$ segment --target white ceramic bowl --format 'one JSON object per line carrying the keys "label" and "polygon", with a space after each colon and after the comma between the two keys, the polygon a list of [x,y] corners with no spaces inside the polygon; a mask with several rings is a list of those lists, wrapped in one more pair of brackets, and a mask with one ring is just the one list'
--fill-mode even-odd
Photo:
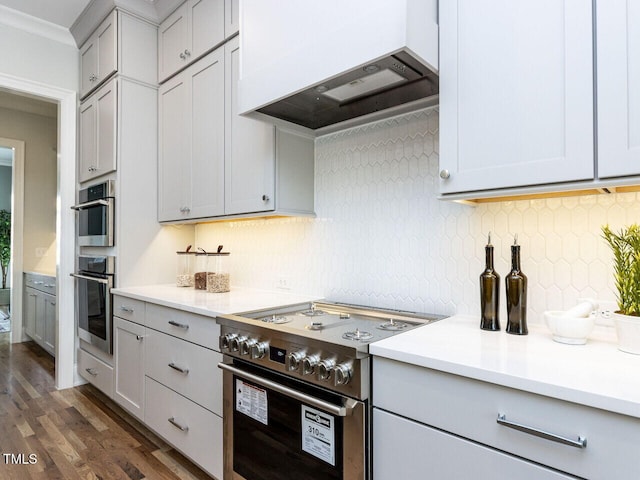
{"label": "white ceramic bowl", "polygon": [[546,323],[552,335],[554,341],[561,343],[576,345],[585,344],[589,335],[592,331],[596,320],[593,316],[581,317],[566,317],[564,311],[545,311],[544,315]]}

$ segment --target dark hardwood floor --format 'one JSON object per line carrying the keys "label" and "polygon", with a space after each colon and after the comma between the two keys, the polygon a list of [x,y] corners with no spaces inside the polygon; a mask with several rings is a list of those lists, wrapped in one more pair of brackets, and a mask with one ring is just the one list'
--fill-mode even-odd
{"label": "dark hardwood floor", "polygon": [[154,479],[165,480],[212,479],[89,384],[59,391],[54,386],[54,359],[32,342],[11,345],[7,334],[0,334],[0,479],[67,480],[71,479],[128,480]]}

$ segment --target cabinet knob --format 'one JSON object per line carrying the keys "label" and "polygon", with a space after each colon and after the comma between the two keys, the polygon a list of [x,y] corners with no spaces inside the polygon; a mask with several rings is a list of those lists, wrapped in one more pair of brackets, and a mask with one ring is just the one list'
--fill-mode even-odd
{"label": "cabinet knob", "polygon": [[191,55],[191,52],[187,49],[185,49],[184,54],[187,57]]}
{"label": "cabinet knob", "polygon": [[265,202],[269,202],[270,201],[270,197],[266,194],[262,196],[262,200]]}
{"label": "cabinet knob", "polygon": [[441,179],[446,179],[450,178],[450,174],[449,170],[445,169],[444,169],[440,171],[439,175]]}

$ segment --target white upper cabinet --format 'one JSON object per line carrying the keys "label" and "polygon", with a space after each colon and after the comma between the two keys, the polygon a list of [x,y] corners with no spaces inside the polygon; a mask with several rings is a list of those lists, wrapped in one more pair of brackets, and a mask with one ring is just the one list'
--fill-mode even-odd
{"label": "white upper cabinet", "polygon": [[446,194],[594,179],[593,125],[593,65],[592,0],[525,0],[514,2],[503,0],[453,0],[440,3],[440,191]]}
{"label": "white upper cabinet", "polygon": [[160,129],[159,168],[159,221],[168,221],[224,215],[224,103],[225,99],[224,80],[224,49],[218,49],[162,85],[159,91],[159,121]]}
{"label": "white upper cabinet", "polygon": [[84,98],[108,79],[112,74],[116,72],[153,85],[156,81],[157,58],[154,53],[157,43],[157,28],[152,24],[119,10],[115,9],[109,15],[96,29],[80,49],[80,98]]}
{"label": "white upper cabinet", "polygon": [[117,12],[115,9],[99,26],[87,41],[81,46],[80,53],[81,65],[80,98],[84,97],[113,73],[117,68],[117,31],[118,27],[117,18]]}
{"label": "white upper cabinet", "polygon": [[227,214],[232,214],[274,210],[275,168],[275,126],[260,121],[239,116],[238,109],[239,45],[238,39],[234,39],[225,45],[226,79],[227,99],[225,119],[226,131],[226,180],[225,189]]}
{"label": "white upper cabinet", "polygon": [[196,60],[222,42],[225,37],[225,0],[188,0],[162,22],[159,28],[158,47],[158,80],[162,82]]}
{"label": "white upper cabinet", "polygon": [[116,161],[117,157],[116,144],[118,109],[117,80],[114,78],[100,88],[91,96],[82,103],[80,107],[79,132],[80,142],[78,168],[78,178],[81,183],[116,170]]}
{"label": "white upper cabinet", "polygon": [[597,3],[597,73],[598,149],[598,173],[600,177],[640,175],[640,1],[608,0]]}

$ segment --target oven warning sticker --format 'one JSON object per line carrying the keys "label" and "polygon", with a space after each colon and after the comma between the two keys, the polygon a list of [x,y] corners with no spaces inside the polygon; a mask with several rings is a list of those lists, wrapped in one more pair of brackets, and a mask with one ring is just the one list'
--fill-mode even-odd
{"label": "oven warning sticker", "polygon": [[302,450],[334,466],[335,466],[335,421],[334,417],[324,412],[302,405]]}
{"label": "oven warning sticker", "polygon": [[263,389],[236,378],[236,410],[268,426],[268,411],[267,392]]}

